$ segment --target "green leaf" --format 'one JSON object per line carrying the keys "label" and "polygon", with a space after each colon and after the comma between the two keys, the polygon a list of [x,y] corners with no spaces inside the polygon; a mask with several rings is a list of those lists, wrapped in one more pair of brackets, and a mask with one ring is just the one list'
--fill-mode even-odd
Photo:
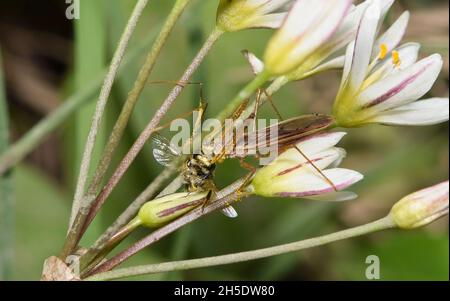
{"label": "green leaf", "polygon": [[20,164],[15,170],[13,181],[13,186],[15,194],[15,207],[14,211],[15,221],[14,266],[13,279],[22,280],[36,280],[40,279],[42,269],[42,265],[45,259],[52,255],[57,255],[61,247],[65,237],[69,215],[69,209],[70,199],[69,195],[60,191],[52,181],[39,171],[30,168]]}
{"label": "green leaf", "polygon": [[[74,70],[75,88],[80,89],[94,79],[96,75],[102,71],[106,62],[107,47],[106,30],[105,1],[80,0],[80,19],[75,21],[75,66]],[[96,106],[96,102],[91,102],[76,113],[76,139],[77,159],[75,160],[77,167],[81,159],[94,112]],[[103,145],[106,139],[106,135],[105,130],[100,129],[97,138],[96,146]],[[102,148],[95,147],[92,162],[97,162],[101,154]],[[78,173],[78,167],[74,171]]]}
{"label": "green leaf", "polygon": [[348,250],[344,253],[340,252],[340,256],[334,259],[336,271],[340,271],[343,277],[350,280],[367,280],[365,277],[365,270],[368,266],[365,262],[366,257],[370,255],[377,255],[380,261],[380,280],[385,280],[389,281],[396,280],[411,281],[424,280],[428,281],[437,280],[442,281],[444,280],[449,281],[449,241],[447,235],[430,233],[425,230],[419,231],[393,231],[389,233],[381,234],[379,239],[368,244],[361,243],[361,240],[355,241],[359,244],[354,244],[354,248]]}

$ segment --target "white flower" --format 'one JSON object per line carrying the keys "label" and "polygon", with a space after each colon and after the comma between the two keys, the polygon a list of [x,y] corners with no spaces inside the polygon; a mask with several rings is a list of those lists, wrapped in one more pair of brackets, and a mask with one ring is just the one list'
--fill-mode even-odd
{"label": "white flower", "polygon": [[301,197],[338,200],[348,200],[357,197],[354,193],[343,191],[335,192],[335,188],[340,191],[364,178],[361,174],[355,171],[341,168],[336,168],[345,156],[345,152],[342,148],[334,147],[346,133],[340,132],[315,135],[308,137],[299,142],[297,146],[323,173],[333,184],[332,185],[312,166],[308,162],[300,153],[297,149],[292,148],[284,152],[268,165],[258,170],[250,185],[249,190],[258,195],[270,197],[278,196],[281,197]]}
{"label": "white flower", "polygon": [[327,48],[326,43],[332,38],[334,33],[336,32],[351,6],[352,0],[297,0],[288,14],[282,25],[269,42],[265,52],[264,60],[265,64],[265,70],[272,75],[284,75],[293,71],[297,68],[322,47]]}
{"label": "white flower", "polygon": [[[324,71],[335,69],[341,69],[344,65],[345,59],[345,55],[339,55],[342,50],[352,41],[355,39],[356,34],[360,20],[365,10],[370,3],[370,1],[365,1],[358,5],[351,8],[333,35],[323,44],[318,48],[293,71],[283,76],[282,81],[285,82],[304,79]],[[246,51],[244,54],[251,66],[254,73],[257,74],[264,70],[264,63],[253,54]],[[394,0],[383,0],[382,5],[383,11],[387,12]]]}
{"label": "white flower", "polygon": [[291,1],[292,0],[221,0],[218,6],[216,23],[219,28],[224,31],[231,32],[252,28],[278,28],[286,17],[287,13],[285,12],[275,12],[278,10]]}
{"label": "white flower", "polygon": [[397,226],[404,229],[412,229],[426,225],[443,216],[448,214],[449,208],[449,182],[447,181],[436,185],[413,193],[403,198],[393,206],[390,215]]}
{"label": "white flower", "polygon": [[448,99],[438,98],[416,101],[429,91],[437,78],[442,66],[441,55],[435,54],[416,62],[420,45],[413,43],[407,43],[397,48],[405,32],[410,14],[406,11],[376,42],[375,39],[382,15],[380,1],[375,0],[367,8],[361,20],[356,40],[347,47],[346,58],[340,90],[334,104],[333,114],[338,125],[345,127],[356,127],[371,123],[377,123],[393,125],[424,125],[433,124],[448,120]]}

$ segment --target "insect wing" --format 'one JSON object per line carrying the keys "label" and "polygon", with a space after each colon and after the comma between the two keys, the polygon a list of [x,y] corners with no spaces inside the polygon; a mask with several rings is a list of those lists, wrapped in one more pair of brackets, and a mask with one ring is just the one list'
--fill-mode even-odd
{"label": "insect wing", "polygon": [[[244,151],[237,153],[232,153],[227,157],[245,157],[252,154],[257,154],[259,149],[260,150],[265,148],[278,147],[279,152],[297,143],[303,138],[311,135],[326,129],[332,125],[333,121],[331,117],[326,115],[311,114],[293,118],[283,121],[271,126],[256,131],[253,138],[249,138],[247,134],[237,142],[237,146],[244,144]],[[272,138],[273,127],[277,127],[277,135]]]}
{"label": "insect wing", "polygon": [[231,206],[228,206],[222,209],[222,213],[226,216],[230,218],[236,218],[238,215],[237,211]]}
{"label": "insect wing", "polygon": [[171,144],[167,139],[162,136],[158,135],[157,135],[152,138],[153,146],[153,155],[156,161],[160,164],[164,166],[169,166],[174,159],[181,154],[176,147]]}

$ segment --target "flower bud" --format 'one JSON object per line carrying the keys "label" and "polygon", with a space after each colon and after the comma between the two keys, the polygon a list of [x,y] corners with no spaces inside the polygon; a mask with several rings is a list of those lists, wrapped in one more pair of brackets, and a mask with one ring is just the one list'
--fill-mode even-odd
{"label": "flower bud", "polygon": [[233,32],[245,29],[254,28],[278,28],[281,24],[286,15],[286,12],[272,13],[292,0],[221,0],[217,12],[216,25],[222,30],[228,32]]}
{"label": "flower bud", "polygon": [[398,227],[404,229],[411,229],[420,227],[428,224],[443,216],[448,214],[449,208],[449,182],[448,181],[429,187],[413,193],[403,198],[392,207],[390,214],[393,220]]}
{"label": "flower bud", "polygon": [[140,209],[137,217],[142,225],[144,226],[153,228],[161,226],[181,216],[205,202],[208,192],[192,193],[182,192],[184,193],[174,193],[145,203]]}
{"label": "flower bud", "polygon": [[351,6],[351,0],[298,0],[289,12],[286,18],[280,28],[270,40],[265,52],[264,60],[267,71],[272,75],[285,75],[295,70],[322,47],[327,48],[326,43],[332,36],[336,32]]}

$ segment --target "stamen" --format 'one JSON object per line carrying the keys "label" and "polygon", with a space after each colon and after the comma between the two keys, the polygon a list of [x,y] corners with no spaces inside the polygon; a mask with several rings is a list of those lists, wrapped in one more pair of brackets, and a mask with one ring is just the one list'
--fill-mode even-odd
{"label": "stamen", "polygon": [[399,52],[394,50],[393,52],[392,50],[392,60],[393,64],[397,67],[399,67],[401,63],[401,61],[400,57]]}
{"label": "stamen", "polygon": [[380,50],[379,59],[382,60],[385,58],[388,53],[388,48],[386,44],[382,43],[380,46]]}

